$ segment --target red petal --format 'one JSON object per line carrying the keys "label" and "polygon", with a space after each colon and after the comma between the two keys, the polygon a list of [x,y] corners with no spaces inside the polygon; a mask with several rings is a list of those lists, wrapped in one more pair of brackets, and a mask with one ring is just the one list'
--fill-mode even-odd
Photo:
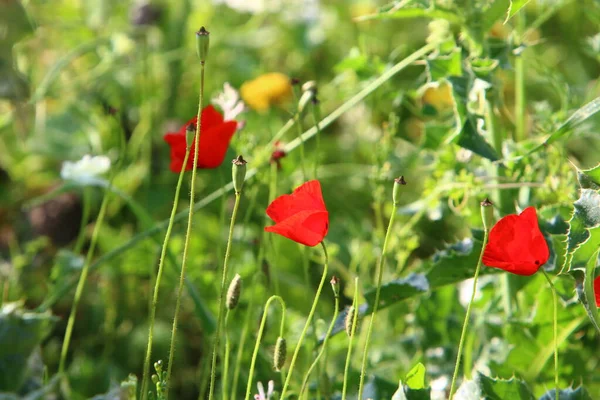
{"label": "red petal", "polygon": [[201,120],[202,126],[201,128],[203,132],[205,129],[209,129],[215,126],[222,124],[224,121],[223,117],[211,104],[203,109],[202,114],[202,118]]}
{"label": "red petal", "polygon": [[595,278],[593,283],[594,289],[595,298],[596,304],[599,308],[600,306],[600,277],[596,277],[598,278]]}
{"label": "red petal", "polygon": [[[232,137],[235,133],[237,129],[237,121],[228,121],[208,129],[203,128],[200,137],[200,142],[197,166],[199,168],[215,168],[221,165],[223,161]],[[194,160],[192,156],[195,149],[195,145],[188,160],[188,169],[192,169]]]}
{"label": "red petal", "polygon": [[274,200],[267,208],[266,213],[274,222],[278,223],[301,211],[327,211],[322,195],[320,183],[318,180],[310,180],[299,187],[290,195],[283,195]]}
{"label": "red petal", "polygon": [[539,228],[535,208],[529,206],[519,215],[509,215],[501,219],[490,231],[489,240],[484,252],[482,261],[486,266],[498,268],[515,274],[528,276],[534,274],[549,259],[549,250],[546,242]]}
{"label": "red petal", "polygon": [[311,247],[320,243],[326,235],[328,231],[328,211],[301,211],[282,221],[273,226],[266,227],[264,231],[276,233],[294,241]]}

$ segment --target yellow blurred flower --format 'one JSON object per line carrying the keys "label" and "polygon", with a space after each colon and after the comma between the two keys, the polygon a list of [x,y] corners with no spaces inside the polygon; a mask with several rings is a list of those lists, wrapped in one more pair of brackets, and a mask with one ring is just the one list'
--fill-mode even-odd
{"label": "yellow blurred flower", "polygon": [[292,93],[292,87],[290,82],[290,78],[283,74],[274,72],[261,75],[255,79],[244,83],[240,89],[240,93],[245,103],[257,111],[262,112],[268,110],[271,105],[280,104],[289,99]]}
{"label": "yellow blurred flower", "polygon": [[439,82],[434,82],[427,85],[421,89],[422,91],[421,99],[423,103],[433,106],[439,114],[452,110],[454,102],[451,87],[447,82],[437,83]]}

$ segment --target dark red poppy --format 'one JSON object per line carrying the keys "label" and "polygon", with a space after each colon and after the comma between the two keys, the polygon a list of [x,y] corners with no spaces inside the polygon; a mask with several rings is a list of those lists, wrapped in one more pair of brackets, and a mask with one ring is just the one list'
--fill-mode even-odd
{"label": "dark red poppy", "polygon": [[329,225],[328,214],[322,195],[320,183],[317,179],[305,183],[299,187],[290,195],[283,195],[274,200],[268,207],[266,211],[267,215],[275,222],[274,226],[265,227],[266,232],[272,232],[281,235],[299,243],[309,246],[314,246],[320,243],[327,234]]}
{"label": "dark red poppy", "polygon": [[600,306],[600,276],[598,277],[596,277],[593,283],[593,284],[594,291],[596,304],[599,308]]}
{"label": "dark red poppy", "polygon": [[[237,121],[224,121],[223,117],[213,106],[209,105],[202,112],[201,129],[197,167],[205,169],[218,167],[223,162],[229,143],[237,128]],[[185,123],[178,132],[170,132],[165,135],[164,139],[171,147],[171,157],[170,170],[178,174],[181,170],[186,150],[186,127],[192,123],[195,127],[197,122],[197,116]],[[195,146],[194,142],[185,170],[188,171],[193,168]]]}
{"label": "dark red poppy", "polygon": [[529,206],[519,215],[509,215],[498,221],[490,231],[489,240],[484,252],[482,260],[486,266],[498,268],[519,275],[528,276],[534,274],[549,258],[549,250],[543,235],[540,231],[535,208]]}

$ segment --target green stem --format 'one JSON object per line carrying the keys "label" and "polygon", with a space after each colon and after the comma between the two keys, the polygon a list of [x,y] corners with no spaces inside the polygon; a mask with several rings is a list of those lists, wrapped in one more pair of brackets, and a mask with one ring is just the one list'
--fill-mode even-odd
{"label": "green stem", "polygon": [[[390,68],[360,91],[320,121],[319,128],[324,129],[384,84],[396,74],[409,66],[436,48],[438,44],[434,42],[426,45],[417,50]],[[111,260],[119,256],[147,238],[166,229],[169,221],[157,222],[153,227],[137,234],[127,242],[98,258],[90,267],[92,271]],[[258,167],[247,170],[246,181],[257,175],[259,169],[265,166],[268,162],[268,158],[272,151],[272,144],[292,127],[295,122],[291,118],[275,136],[265,151],[256,157]],[[69,280],[55,290],[35,311],[42,312],[47,310],[73,288],[76,284],[74,280]],[[234,185],[230,183],[206,196],[196,204],[190,205],[196,212],[232,190]],[[289,153],[300,146],[300,140],[305,141],[315,136],[317,132],[316,127],[312,127],[302,134],[301,138],[297,138],[287,144],[283,150]],[[189,210],[183,210],[175,216],[174,221],[178,222],[184,220]]]}
{"label": "green stem", "polygon": [[227,309],[225,317],[224,325],[225,343],[225,348],[223,364],[223,371],[221,379],[222,387],[222,400],[228,400],[228,377],[229,369],[230,347],[230,343],[228,329],[228,322],[231,309]]}
{"label": "green stem", "polygon": [[[188,213],[188,217],[186,233],[184,241],[184,245],[183,254],[179,284],[178,288],[172,329],[166,380],[167,384],[165,391],[165,398],[168,399],[170,382],[174,357],[175,344],[178,319],[185,276],[185,271],[187,263],[194,211],[194,207],[190,207]],[[202,128],[201,120],[204,94],[205,70],[205,64],[201,61],[201,73],[200,84],[199,103],[197,115],[196,129],[196,133],[190,147],[194,148],[194,154],[193,165],[190,183],[190,204],[195,204],[195,186]]]}
{"label": "green stem", "polygon": [[85,228],[89,219],[90,210],[91,206],[91,196],[90,189],[84,186],[82,193],[82,201],[83,205],[82,214],[80,225],[79,233],[73,250],[75,254],[79,254],[83,247],[85,240]]}
{"label": "green stem", "polygon": [[374,305],[372,314],[367,332],[364,350],[363,353],[362,364],[359,385],[358,399],[362,399],[362,395],[364,390],[364,379],[366,375],[366,366],[368,355],[368,351],[370,342],[370,338],[379,303],[383,272],[385,261],[385,257],[388,243],[397,211],[397,204],[393,204],[392,211],[383,243],[381,256],[378,265],[377,286]]}
{"label": "green stem", "polygon": [[313,179],[318,179],[318,171],[320,156],[320,144],[321,130],[319,125],[320,117],[320,109],[316,99],[316,97],[312,103],[312,113],[315,125],[316,130],[315,157]]}
{"label": "green stem", "polygon": [[547,280],[549,284],[552,291],[553,299],[553,324],[554,346],[554,369],[555,391],[555,399],[559,400],[559,392],[558,369],[558,337],[557,316],[558,300],[556,291],[555,287],[546,271],[542,267],[541,270],[544,276]]}
{"label": "green stem", "polygon": [[141,394],[140,396],[142,400],[146,399],[148,394],[148,389],[153,337],[153,332],[158,301],[158,297],[168,245],[171,235],[177,208],[178,201],[186,167],[190,153],[190,148],[187,147],[182,166],[178,179],[171,213],[164,240],[162,246],[152,299],[152,303],[150,311],[148,340],[143,369],[143,375],[141,387]]}
{"label": "green stem", "polygon": [[484,235],[481,252],[480,253],[474,277],[473,288],[470,301],[467,307],[465,318],[463,324],[455,366],[449,395],[449,400],[451,400],[455,390],[456,383],[462,352],[464,342],[469,321],[473,302],[476,294],[477,283],[482,263],[483,254],[488,240],[489,228],[484,228]]}
{"label": "green stem", "polygon": [[230,257],[231,246],[233,238],[233,232],[236,218],[239,207],[241,195],[241,192],[235,192],[235,201],[230,224],[225,256],[223,266],[222,277],[219,302],[218,307],[217,327],[213,345],[211,371],[211,376],[209,390],[209,400],[212,400],[214,395],[214,390],[216,375],[216,363],[220,337],[221,328],[221,324],[223,316],[223,304],[225,296],[228,267],[228,261]]}
{"label": "green stem", "polygon": [[318,363],[326,348],[328,340],[335,324],[338,315],[339,301],[339,294],[336,294],[335,297],[334,313],[330,325],[326,334],[320,350],[317,356],[313,362],[305,376],[301,389],[297,398],[301,398],[303,393],[307,386],[309,378],[311,373]]}
{"label": "green stem", "polygon": [[277,300],[280,304],[282,308],[282,313],[280,327],[280,331],[279,336],[283,337],[284,333],[285,321],[286,308],[285,303],[281,297],[277,295],[272,295],[267,301],[265,305],[254,349],[250,367],[246,391],[245,400],[250,400],[250,394],[252,390],[252,386],[256,361],[266,322],[269,307],[272,301]]}
{"label": "green stem", "polygon": [[349,372],[351,359],[352,350],[353,346],[352,346],[357,324],[358,316],[358,312],[357,308],[358,302],[358,284],[359,278],[355,276],[355,290],[353,299],[352,308],[354,312],[348,344],[348,348],[347,353],[345,364],[344,373],[342,396],[341,400],[346,400],[347,386]]}
{"label": "green stem", "polygon": [[292,374],[295,364],[297,358],[305,336],[313,318],[319,298],[327,276],[329,259],[326,247],[324,242],[320,242],[323,249],[325,260],[322,277],[319,285],[310,311],[303,329],[300,336],[291,360],[289,369],[281,394],[280,399],[285,400],[285,394],[291,380]]}
{"label": "green stem", "polygon": [[303,130],[301,120],[301,114],[299,110],[298,110],[295,117],[298,134],[298,138],[300,141],[300,161],[303,179],[303,181],[306,181],[307,177],[305,163],[305,149],[303,135]]}
{"label": "green stem", "polygon": [[[526,135],[525,125],[526,107],[525,80],[525,64],[523,56],[523,49],[520,49],[520,53],[515,55],[515,136],[514,138],[516,142],[522,141]],[[522,36],[524,25],[524,16],[522,12],[516,16],[517,24],[517,34]],[[520,46],[521,39],[519,36],[517,43],[515,43],[516,47]]]}

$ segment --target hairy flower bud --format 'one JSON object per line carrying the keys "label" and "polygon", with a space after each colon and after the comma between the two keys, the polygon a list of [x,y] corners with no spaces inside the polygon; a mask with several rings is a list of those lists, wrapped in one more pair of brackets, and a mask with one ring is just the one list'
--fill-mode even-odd
{"label": "hairy flower bud", "polygon": [[353,333],[353,329],[354,317],[356,311],[354,307],[352,305],[348,310],[345,320],[345,330],[349,338],[350,337],[351,337]]}
{"label": "hairy flower bud", "polygon": [[241,292],[242,286],[242,282],[240,274],[236,274],[232,280],[227,291],[226,304],[227,309],[231,310],[235,308],[238,304]]}
{"label": "hairy flower bud", "polygon": [[280,371],[283,367],[285,363],[287,354],[287,347],[286,340],[282,337],[278,337],[275,347],[274,356],[274,367],[276,371]]}

